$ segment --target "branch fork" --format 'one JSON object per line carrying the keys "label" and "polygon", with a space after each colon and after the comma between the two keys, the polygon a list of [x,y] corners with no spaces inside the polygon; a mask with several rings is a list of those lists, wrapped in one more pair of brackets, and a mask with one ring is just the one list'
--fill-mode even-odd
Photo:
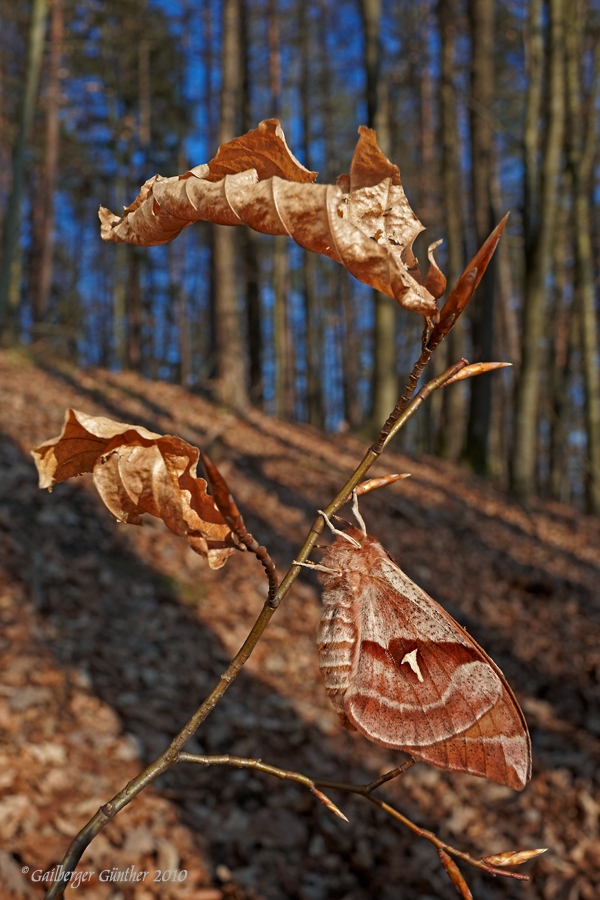
{"label": "branch fork", "polygon": [[[434,833],[420,827],[373,793],[380,787],[402,774],[415,763],[412,758],[369,784],[360,785],[314,778],[263,763],[260,759],[248,759],[229,755],[205,756],[184,752],[184,747],[238,675],[303,566],[320,568],[307,560],[326,522],[351,498],[408,477],[398,474],[364,480],[370,469],[392,439],[432,392],[461,380],[504,366],[508,363],[478,363],[471,365],[463,358],[422,386],[413,398],[417,385],[433,351],[452,328],[473,294],[494,251],[506,221],[506,216],[470,263],[438,314],[425,318],[420,355],[414,365],[406,389],[376,439],[341,490],[316,519],[291,566],[280,582],[270,554],[247,530],[232,493],[221,473],[204,453],[200,454],[211,496],[205,495],[203,480],[192,477],[199,452],[179,439],[140,431],[140,439],[154,466],[157,459],[173,479],[193,488],[198,504],[203,503],[203,519],[198,519],[195,508],[176,507],[179,518],[165,522],[218,568],[230,552],[244,548],[252,552],[263,566],[269,584],[268,597],[246,640],[215,686],[167,749],[98,811],[73,840],[63,860],[62,872],[73,872],[87,846],[112,818],[161,773],[181,761],[207,766],[222,765],[252,769],[306,786],[334,815],[348,821],[343,813],[322,789],[359,794],[435,846],[445,870],[463,899],[472,896],[452,857],[491,874],[527,880],[526,875],[509,871],[504,867],[519,865],[545,851],[541,850],[513,851],[477,859],[441,841]],[[134,452],[127,443],[131,431],[108,430],[97,437],[90,428],[91,417],[77,413],[69,426],[80,431],[96,455],[85,471],[92,471],[97,456],[101,463],[119,458],[122,470]],[[40,471],[40,484],[47,487],[73,474],[58,441],[49,441],[33,452]],[[123,490],[112,498],[113,504],[129,503],[123,515],[126,521],[138,524],[141,513],[157,514],[155,505],[145,506],[133,496],[125,481]],[[57,881],[48,889],[46,900],[62,897],[68,882]],[[437,297],[444,290],[440,280],[432,276],[429,286]],[[175,468],[183,453],[188,460],[184,468]],[[189,522],[193,521],[200,537],[193,538]],[[54,470],[44,472],[49,457]],[[220,524],[211,524],[218,511]]]}

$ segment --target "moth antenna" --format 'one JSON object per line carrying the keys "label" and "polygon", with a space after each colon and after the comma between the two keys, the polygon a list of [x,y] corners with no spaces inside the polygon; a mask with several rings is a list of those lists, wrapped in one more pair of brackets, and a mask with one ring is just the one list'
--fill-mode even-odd
{"label": "moth antenna", "polygon": [[359,523],[360,529],[365,536],[367,536],[367,532],[365,523],[360,513],[358,505],[358,497],[357,490],[355,487],[352,493],[353,502],[352,500],[352,511],[358,523]]}
{"label": "moth antenna", "polygon": [[293,563],[296,565],[303,566],[308,568],[326,572],[327,573],[333,574],[339,577],[343,573],[338,569],[333,569],[323,565],[311,562],[300,562],[294,559]]}
{"label": "moth antenna", "polygon": [[354,538],[342,531],[336,528],[332,523],[326,513],[325,514],[322,510],[318,510],[318,513],[323,516],[324,519],[330,529],[334,534],[342,537],[351,543],[355,548],[360,549],[360,544]]}

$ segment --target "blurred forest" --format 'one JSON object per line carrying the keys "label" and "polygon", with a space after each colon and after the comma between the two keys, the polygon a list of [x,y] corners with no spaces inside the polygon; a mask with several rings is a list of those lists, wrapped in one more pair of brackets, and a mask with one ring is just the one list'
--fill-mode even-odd
{"label": "blurred forest", "polygon": [[419,349],[423,320],[351,278],[342,268],[281,239],[205,223],[186,230],[174,244],[146,249],[101,243],[97,213],[100,203],[115,210],[131,202],[146,179],[158,172],[168,177],[211,159],[220,144],[251,129],[263,118],[279,117],[293,153],[325,183],[347,170],[360,123],[376,128],[380,147],[399,168],[410,203],[427,228],[414,247],[423,263],[428,243],[445,238],[437,256],[451,286],[505,211],[511,210],[508,228],[470,310],[438,352],[437,372],[458,358],[511,361],[514,367],[445,392],[403,433],[401,449],[464,461],[525,501],[536,494],[600,514],[600,382],[598,352],[599,124],[600,5],[597,0],[412,0],[31,0],[0,0],[0,202],[1,206],[0,337],[3,346],[28,345],[35,353],[55,353],[79,366],[96,365],[178,383],[190,391],[209,391],[224,404],[240,409],[251,403],[266,413],[332,430],[370,431],[389,414]]}

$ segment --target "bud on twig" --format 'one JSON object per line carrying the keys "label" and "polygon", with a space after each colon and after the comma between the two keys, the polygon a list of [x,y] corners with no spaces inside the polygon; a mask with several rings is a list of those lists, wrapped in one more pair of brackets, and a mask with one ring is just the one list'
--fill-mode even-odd
{"label": "bud on twig", "polygon": [[342,819],[347,822],[349,821],[347,818],[339,809],[325,794],[320,791],[315,787],[311,787],[312,792],[329,810]]}
{"label": "bud on twig", "polygon": [[377,478],[373,478],[359,484],[356,488],[356,492],[357,496],[361,496],[373,490],[389,485],[405,478],[410,477],[410,473],[405,474],[396,474],[384,476]]}
{"label": "bud on twig", "polygon": [[517,851],[508,851],[502,854],[483,857],[480,861],[495,866],[513,866],[520,865],[527,861],[536,857],[547,851],[548,848]]}
{"label": "bud on twig", "polygon": [[444,850],[440,848],[438,854],[443,865],[450,879],[461,896],[467,900],[473,900],[473,897],[465,880],[454,861]]}

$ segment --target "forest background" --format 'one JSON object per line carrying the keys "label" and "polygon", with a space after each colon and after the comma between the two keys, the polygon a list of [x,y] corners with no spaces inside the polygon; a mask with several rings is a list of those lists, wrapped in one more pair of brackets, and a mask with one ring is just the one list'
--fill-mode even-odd
{"label": "forest background", "polygon": [[[596,0],[423,0],[312,0],[34,0],[30,4],[0,0],[0,200],[1,208],[0,328],[2,345],[25,344],[38,353],[57,353],[79,366],[97,365],[179,383],[189,391],[209,391],[223,404],[242,409],[251,403],[282,418],[340,431],[377,431],[394,404],[419,349],[422,319],[354,280],[343,268],[301,249],[288,239],[203,223],[188,229],[173,244],[148,249],[100,242],[97,212],[100,203],[116,210],[131,202],[145,180],[156,173],[171,176],[212,158],[218,146],[272,116],[281,119],[291,150],[326,183],[347,170],[360,123],[376,128],[380,148],[400,169],[408,199],[428,230],[415,241],[416,255],[425,263],[428,243],[444,238],[437,257],[450,285],[508,209],[510,221],[477,296],[436,356],[438,371],[458,358],[511,361],[513,367],[444,392],[402,434],[402,450],[466,461],[524,500],[537,493],[600,514],[600,380],[598,354],[598,217],[600,6]],[[233,313],[234,324],[223,347],[214,324]]]}

